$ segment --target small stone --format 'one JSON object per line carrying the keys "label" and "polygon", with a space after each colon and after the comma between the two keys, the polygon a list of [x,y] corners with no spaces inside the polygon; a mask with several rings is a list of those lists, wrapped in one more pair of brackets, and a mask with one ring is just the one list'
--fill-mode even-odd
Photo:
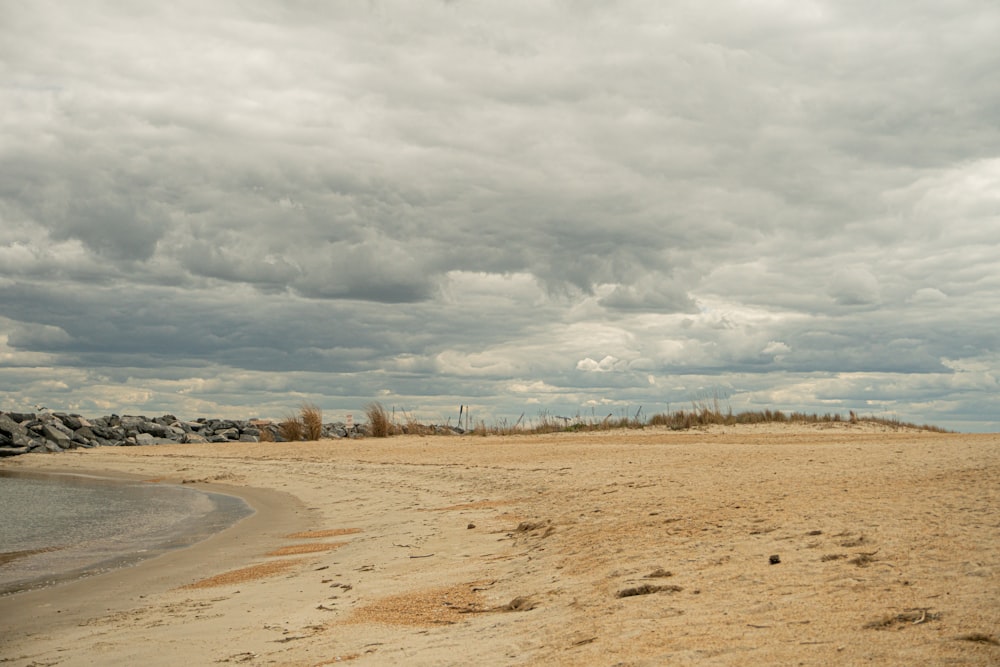
{"label": "small stone", "polygon": [[771,555],[769,558],[769,563],[772,565],[781,563],[780,556],[775,554],[776,555]]}
{"label": "small stone", "polygon": [[476,527],[474,523],[470,523],[467,525],[467,529],[473,529]]}

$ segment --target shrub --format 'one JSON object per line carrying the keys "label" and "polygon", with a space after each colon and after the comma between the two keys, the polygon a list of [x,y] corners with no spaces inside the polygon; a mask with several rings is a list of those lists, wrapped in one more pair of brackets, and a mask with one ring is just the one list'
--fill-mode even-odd
{"label": "shrub", "polygon": [[279,432],[284,441],[295,442],[302,440],[303,434],[303,425],[297,415],[288,415],[279,425]]}
{"label": "shrub", "polygon": [[303,404],[300,410],[301,420],[305,439],[309,441],[316,441],[321,439],[323,430],[322,416],[322,412],[320,408],[313,404]]}
{"label": "shrub", "polygon": [[365,411],[369,424],[370,434],[374,437],[387,437],[390,435],[391,427],[389,416],[380,402],[372,402],[366,406]]}

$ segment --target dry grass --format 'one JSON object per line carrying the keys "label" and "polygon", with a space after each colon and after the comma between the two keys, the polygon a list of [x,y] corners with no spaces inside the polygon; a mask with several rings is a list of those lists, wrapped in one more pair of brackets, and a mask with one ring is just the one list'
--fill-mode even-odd
{"label": "dry grass", "polygon": [[388,437],[392,431],[392,425],[388,414],[382,404],[378,402],[371,402],[366,406],[365,411],[368,420],[370,435],[373,437]]}
{"label": "dry grass", "polygon": [[304,426],[298,415],[290,414],[279,425],[279,432],[282,438],[289,442],[297,442],[303,440],[304,430]]}
{"label": "dry grass", "polygon": [[303,426],[304,436],[307,441],[317,441],[321,439],[323,431],[322,410],[314,404],[303,404],[300,410],[300,420]]}
{"label": "dry grass", "polygon": [[235,570],[204,579],[194,583],[183,586],[180,590],[191,589],[199,589],[238,584],[280,574],[303,562],[303,559],[286,559],[286,560],[266,562]]}
{"label": "dry grass", "polygon": [[299,555],[309,553],[314,553],[334,550],[348,544],[347,542],[340,542],[338,543],[311,543],[291,545],[274,550],[266,554],[268,556],[280,556]]}

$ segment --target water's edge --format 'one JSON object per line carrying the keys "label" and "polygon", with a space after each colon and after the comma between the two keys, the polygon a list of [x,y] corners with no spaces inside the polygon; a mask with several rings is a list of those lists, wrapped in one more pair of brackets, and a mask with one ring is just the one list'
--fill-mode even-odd
{"label": "water's edge", "polygon": [[0,477],[33,479],[57,484],[69,482],[76,484],[135,486],[139,484],[156,484],[159,488],[172,489],[211,504],[211,510],[196,513],[192,501],[192,515],[166,526],[149,531],[125,536],[127,541],[105,540],[105,552],[99,556],[80,554],[81,559],[70,566],[66,565],[67,552],[72,555],[71,547],[47,548],[43,546],[22,551],[0,548],[0,573],[8,566],[18,565],[22,569],[27,565],[41,571],[37,576],[27,576],[14,581],[0,582],[0,597],[45,588],[131,566],[171,551],[187,548],[207,539],[254,514],[255,510],[241,497],[216,491],[207,491],[177,484],[140,480],[131,477],[73,472],[44,472],[4,469],[0,468]]}

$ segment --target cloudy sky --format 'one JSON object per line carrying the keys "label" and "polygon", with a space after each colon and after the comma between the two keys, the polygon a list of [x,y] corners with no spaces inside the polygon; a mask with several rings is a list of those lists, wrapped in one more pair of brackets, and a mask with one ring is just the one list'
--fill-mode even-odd
{"label": "cloudy sky", "polygon": [[971,431],[1000,431],[1000,5],[993,0],[504,1],[132,1],[0,2],[0,409],[29,409],[38,404],[94,416],[111,413],[280,417],[307,401],[322,407],[329,422],[376,400],[426,421],[456,420],[459,404],[472,405],[474,420],[651,414],[717,396],[736,411],[761,408],[871,414]]}

